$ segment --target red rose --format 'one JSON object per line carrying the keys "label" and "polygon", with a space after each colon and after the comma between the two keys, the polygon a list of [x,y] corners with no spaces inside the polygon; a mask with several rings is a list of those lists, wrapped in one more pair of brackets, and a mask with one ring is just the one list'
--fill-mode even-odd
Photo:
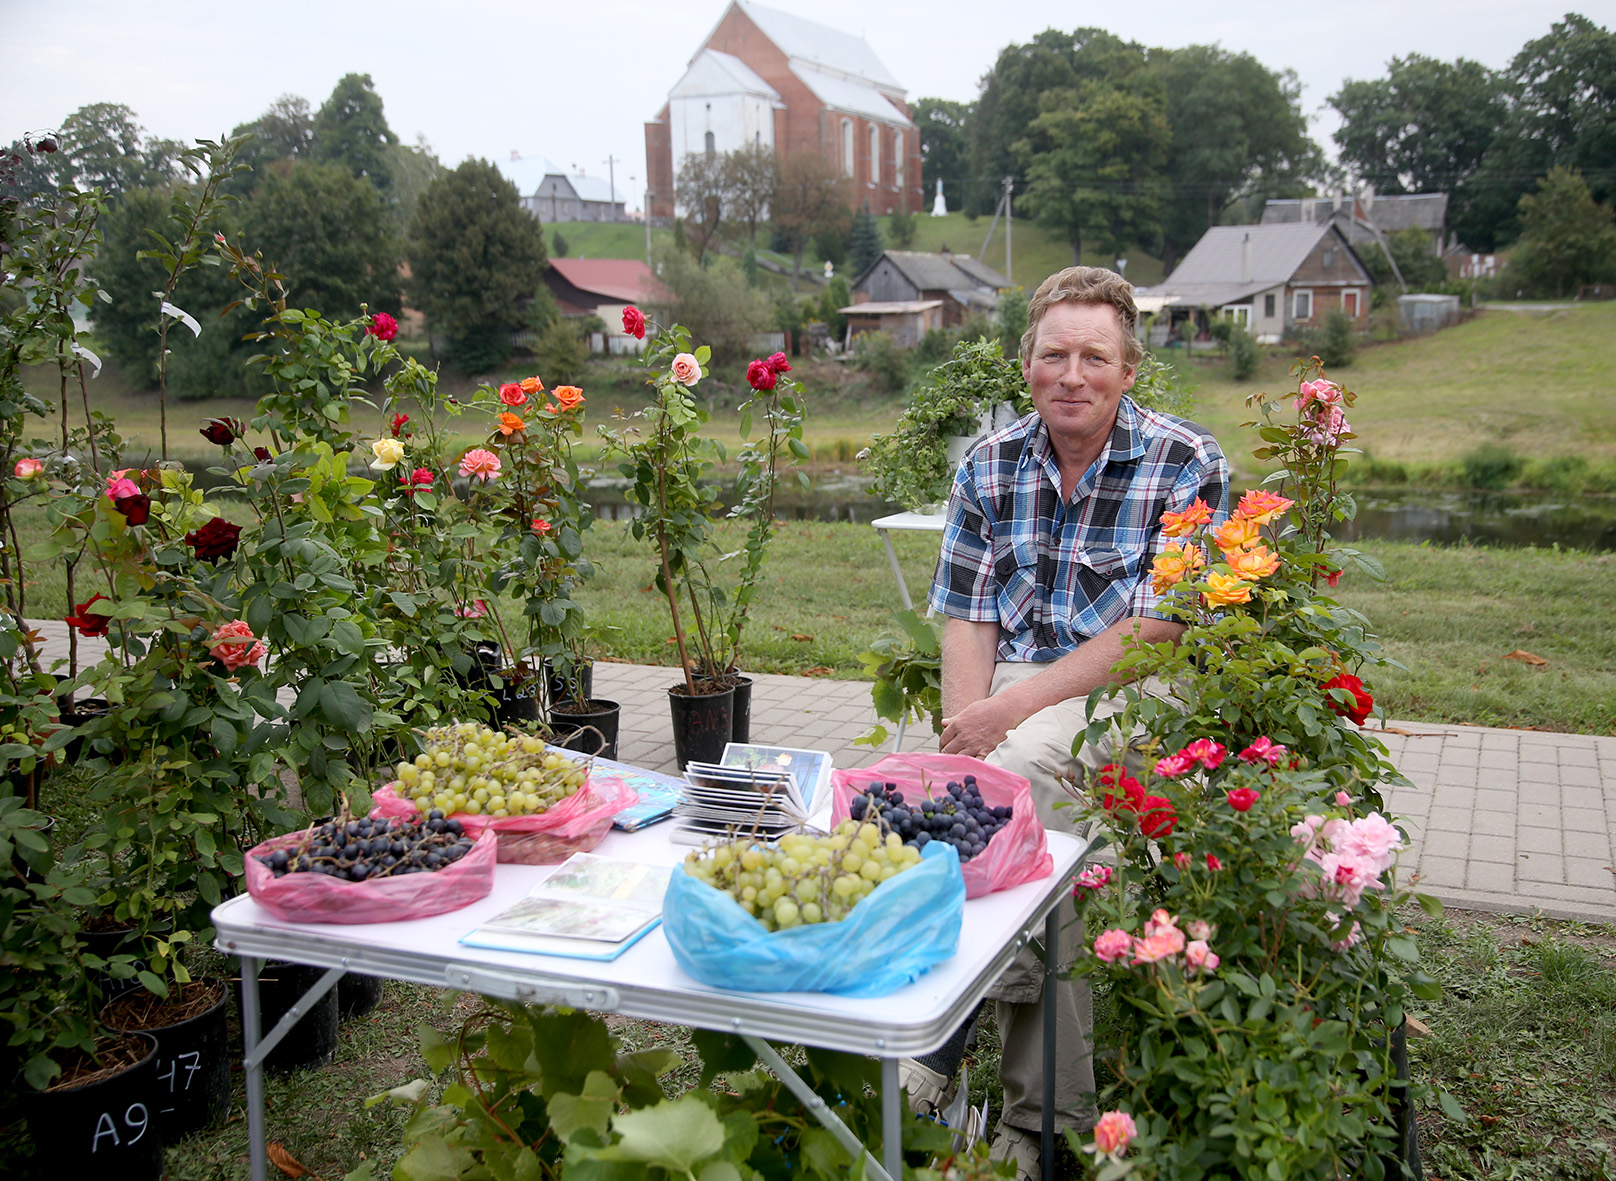
{"label": "red rose", "polygon": [[198,559],[215,562],[232,557],[238,546],[242,527],[216,516],[202,526],[184,536],[184,541],[193,548]]}
{"label": "red rose", "polygon": [[226,418],[213,418],[198,432],[210,442],[222,446],[229,446],[245,433],[245,426],[237,420]]}
{"label": "red rose", "polygon": [[418,491],[430,491],[433,486],[435,477],[432,470],[423,467],[416,469],[408,475],[400,474],[401,494],[412,497]]}
{"label": "red rose", "polygon": [[402,413],[396,413],[391,421],[391,433],[394,438],[399,438],[403,431],[403,437],[410,437],[413,432],[404,432],[404,428],[410,421],[409,415]]}
{"label": "red rose", "polygon": [[642,312],[636,307],[631,305],[624,308],[622,316],[624,334],[633,336],[638,339],[643,339],[646,331],[646,321]]}
{"label": "red rose", "polygon": [[1206,866],[1209,871],[1217,871],[1222,869],[1222,865],[1220,861],[1214,854],[1209,853],[1205,855]]}
{"label": "red rose", "polygon": [[776,372],[765,360],[755,359],[748,365],[747,378],[752,388],[756,391],[763,392],[771,390],[776,386]]}
{"label": "red rose", "polygon": [[261,463],[265,463],[270,462],[273,457],[266,447],[259,446],[252,449],[254,458]]}
{"label": "red rose", "polygon": [[1103,791],[1102,806],[1106,811],[1137,810],[1145,798],[1144,790],[1138,781],[1125,773],[1123,768],[1115,764],[1107,764],[1098,771],[1097,784]]}
{"label": "red rose", "polygon": [[[1361,727],[1373,708],[1374,700],[1358,676],[1343,673],[1323,683],[1321,687],[1326,692],[1326,704],[1335,714],[1348,718]],[[1343,705],[1332,690],[1342,690],[1353,699],[1352,705]]]}
{"label": "red rose", "polygon": [[396,319],[387,313],[379,312],[372,315],[370,322],[366,329],[367,334],[371,335],[383,341],[391,341],[397,336],[398,328]]}
{"label": "red rose", "polygon": [[776,373],[782,373],[790,371],[790,366],[786,355],[782,352],[776,352],[767,359],[768,366]]}
{"label": "red rose", "polygon": [[102,637],[108,635],[108,628],[111,621],[110,617],[90,610],[94,603],[102,600],[111,601],[104,595],[97,593],[88,602],[77,604],[77,614],[63,619],[66,623],[87,637]]}
{"label": "red rose", "polygon": [[1170,800],[1157,796],[1146,796],[1138,806],[1140,830],[1147,836],[1156,839],[1161,839],[1172,833],[1176,825],[1176,812]]}
{"label": "red rose", "polygon": [[113,502],[114,508],[123,515],[130,526],[142,526],[149,520],[151,500],[148,495],[138,492],[134,494],[115,498]]}
{"label": "red rose", "polygon": [[1260,798],[1260,793],[1253,789],[1243,787],[1231,790],[1226,795],[1227,802],[1235,810],[1242,813],[1248,811]]}

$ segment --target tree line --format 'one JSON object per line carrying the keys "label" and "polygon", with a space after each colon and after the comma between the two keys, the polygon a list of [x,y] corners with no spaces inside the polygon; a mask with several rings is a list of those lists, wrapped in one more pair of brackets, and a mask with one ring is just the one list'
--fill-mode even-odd
{"label": "tree line", "polygon": [[1582,176],[1597,204],[1616,192],[1616,35],[1573,13],[1524,46],[1507,68],[1495,71],[1466,59],[1444,62],[1416,55],[1392,59],[1383,78],[1348,82],[1326,100],[1343,120],[1334,137],[1340,163],[1332,165],[1307,133],[1296,72],[1271,70],[1250,55],[1216,47],[1150,48],[1096,28],[1046,32],[1002,50],[971,103],[922,97],[914,106],[928,198],[941,178],[948,208],[981,215],[995,208],[1005,176],[1013,178],[1017,213],[1067,235],[1076,260],[1087,245],[1118,253],[1136,248],[1161,256],[1169,270],[1211,225],[1257,221],[1266,199],[1342,192],[1361,179],[1381,193],[1448,192],[1450,228],[1473,250],[1488,251],[1516,242],[1531,215],[1522,204],[1556,168]]}

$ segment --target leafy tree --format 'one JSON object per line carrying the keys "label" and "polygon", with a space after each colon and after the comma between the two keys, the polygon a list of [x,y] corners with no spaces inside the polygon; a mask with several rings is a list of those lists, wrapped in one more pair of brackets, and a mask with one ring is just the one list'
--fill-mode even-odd
{"label": "leafy tree", "polygon": [[413,223],[420,194],[445,170],[428,141],[421,134],[414,145],[394,144],[388,150],[389,160],[393,175],[393,183],[389,192],[396,221],[402,236]]}
{"label": "leafy tree", "polygon": [[866,202],[855,215],[849,240],[849,254],[852,273],[857,276],[879,259],[883,250],[880,228]]}
{"label": "leafy tree", "polygon": [[289,93],[279,96],[256,120],[236,126],[231,136],[249,136],[239,158],[251,170],[236,176],[228,187],[236,196],[246,196],[256,189],[269,163],[286,158],[307,159],[312,157],[314,119],[307,99]]}
{"label": "leafy tree", "polygon": [[722,172],[725,205],[732,222],[746,225],[748,246],[755,246],[758,225],[766,215],[779,183],[779,161],[774,151],[759,144],[752,144],[723,155]]}
{"label": "leafy tree", "polygon": [[368,74],[348,74],[341,79],[314,119],[312,148],[314,159],[322,163],[338,163],[348,168],[354,176],[368,178],[377,189],[386,192],[392,185],[394,177],[389,149],[399,142],[387,123],[382,102]]}
{"label": "leafy tree", "polygon": [[413,301],[447,337],[451,361],[467,371],[480,371],[504,362],[510,355],[509,333],[525,327],[524,306],[540,290],[547,261],[541,225],[522,208],[517,188],[486,160],[472,159],[436,179],[420,197],[407,254],[413,275],[410,288]]}
{"label": "leafy tree", "polygon": [[658,276],[678,300],[674,317],[689,329],[692,338],[706,343],[718,359],[738,362],[749,354],[749,338],[767,329],[773,317],[772,308],[749,287],[734,259],[721,258],[704,267],[687,253],[674,249],[659,258]]}
{"label": "leafy tree", "polygon": [[1396,272],[1378,243],[1364,245],[1358,252],[1375,283],[1379,286],[1393,282],[1396,274],[1400,272],[1411,293],[1438,290],[1449,278],[1445,264],[1432,251],[1430,234],[1416,226],[1386,236],[1386,243],[1396,267]]}
{"label": "leafy tree", "polygon": [[1616,35],[1582,16],[1570,13],[1545,36],[1528,43],[1511,63],[1509,73],[1517,93],[1513,133],[1537,146],[1546,156],[1545,162],[1585,173],[1595,198],[1604,199],[1616,194]]}
{"label": "leafy tree", "polygon": [[887,235],[895,246],[901,249],[908,249],[913,246],[918,230],[916,214],[902,207],[894,210],[887,218]]}
{"label": "leafy tree", "polygon": [[1249,54],[1232,54],[1218,47],[1192,46],[1176,50],[1150,52],[1149,69],[1164,87],[1171,138],[1162,172],[1165,190],[1161,213],[1164,264],[1170,269],[1240,197],[1258,202],[1269,197],[1304,195],[1304,182],[1318,174],[1322,160],[1318,146],[1308,137],[1300,105],[1300,82],[1292,71],[1276,75]]}
{"label": "leafy tree", "polygon": [[1020,347],[1020,342],[1028,327],[1028,294],[1023,287],[1017,286],[1001,292],[995,313],[995,324],[996,334],[1006,355],[1016,355]]}
{"label": "leafy tree", "polygon": [[561,258],[566,257],[569,251],[569,244],[558,228],[552,231],[550,252],[552,257]]}
{"label": "leafy tree", "polygon": [[61,126],[62,162],[58,166],[58,176],[81,189],[100,188],[114,198],[134,189],[159,184],[174,177],[179,146],[169,140],[147,139],[132,110],[123,104],[95,103],[80,108],[66,118]]}
{"label": "leafy tree", "polygon": [[1585,179],[1575,171],[1557,167],[1539,182],[1537,192],[1524,195],[1520,201],[1521,236],[1511,255],[1502,286],[1557,298],[1575,294],[1580,284],[1616,281],[1616,224],[1611,205],[1596,202]]}
{"label": "leafy tree", "polygon": [[972,110],[971,104],[934,98],[921,98],[914,105],[910,115],[918,131],[922,163],[923,197],[929,207],[939,179],[943,180],[945,204],[951,212],[960,209],[964,202],[962,180],[970,174],[967,126]]}
{"label": "leafy tree", "polygon": [[726,212],[726,181],[724,159],[715,154],[691,153],[683,159],[676,178],[675,198],[678,206],[686,211],[684,220],[686,239],[698,262],[704,261],[713,244]]}
{"label": "leafy tree", "polygon": [[574,384],[582,380],[588,356],[588,351],[581,337],[578,322],[557,316],[541,333],[534,350],[535,361],[544,378],[552,387],[559,384]]}
{"label": "leafy tree", "polygon": [[847,204],[845,179],[819,154],[812,152],[797,152],[786,156],[781,163],[781,181],[771,208],[776,232],[793,255],[793,281],[800,275],[802,255],[809,242],[826,233],[837,234],[845,232],[851,217]]}
{"label": "leafy tree", "polygon": [[396,315],[400,308],[399,238],[385,198],[366,180],[355,177],[340,165],[285,161],[270,169],[243,215],[248,242],[287,277],[288,305],[316,309],[335,320],[357,315],[361,304]]}
{"label": "leafy tree", "polygon": [[1016,156],[1025,162],[1028,185],[1020,206],[1041,225],[1063,232],[1072,246],[1074,264],[1080,265],[1084,235],[1093,233],[1109,250],[1118,251],[1149,240],[1159,231],[1162,187],[1160,174],[1170,140],[1165,97],[1157,86],[1135,84],[1124,89],[1107,83],[1086,83],[1079,89],[1056,91],[1044,96],[1042,113],[1029,125],[1027,137],[1016,144]]}

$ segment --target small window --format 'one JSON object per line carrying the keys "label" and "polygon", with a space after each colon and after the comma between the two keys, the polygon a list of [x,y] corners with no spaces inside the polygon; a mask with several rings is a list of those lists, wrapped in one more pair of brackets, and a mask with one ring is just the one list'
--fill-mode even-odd
{"label": "small window", "polygon": [[1312,291],[1297,291],[1294,295],[1294,320],[1307,320],[1312,318]]}
{"label": "small window", "polygon": [[1333,267],[1335,262],[1336,252],[1334,247],[1327,247],[1324,251],[1322,257],[1322,261],[1324,268],[1328,269]]}
{"label": "small window", "polygon": [[1271,293],[1264,295],[1264,310],[1263,314],[1266,319],[1274,319],[1276,312],[1276,296]]}
{"label": "small window", "polygon": [[843,118],[841,126],[841,161],[842,171],[845,176],[852,176],[854,172],[854,137],[852,120]]}
{"label": "small window", "polygon": [[869,129],[869,166],[868,183],[872,188],[879,183],[881,174],[880,128],[872,124]]}
{"label": "small window", "polygon": [[1248,326],[1250,321],[1251,306],[1247,305],[1225,306],[1223,310],[1224,317],[1242,326]]}
{"label": "small window", "polygon": [[902,131],[894,132],[893,147],[894,187],[901,190],[904,183],[904,141]]}
{"label": "small window", "polygon": [[715,156],[716,152],[716,143],[715,134],[711,131],[706,131],[704,139],[704,148],[706,156],[711,157]]}
{"label": "small window", "polygon": [[1359,296],[1357,291],[1344,291],[1342,295],[1342,311],[1350,318],[1356,319],[1358,315],[1358,308]]}

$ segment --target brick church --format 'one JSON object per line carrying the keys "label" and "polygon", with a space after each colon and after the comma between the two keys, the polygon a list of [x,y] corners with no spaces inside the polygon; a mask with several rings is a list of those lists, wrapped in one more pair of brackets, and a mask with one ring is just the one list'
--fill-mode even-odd
{"label": "brick church", "polygon": [[905,97],[906,93],[863,39],[747,0],[734,0],[691,60],[684,75],[670,91],[667,104],[645,128],[650,214],[658,220],[673,217],[675,180],[684,157],[692,153],[724,154],[752,143],[772,148],[779,157],[812,150],[850,180],[850,203],[878,214],[922,210],[920,142]]}

